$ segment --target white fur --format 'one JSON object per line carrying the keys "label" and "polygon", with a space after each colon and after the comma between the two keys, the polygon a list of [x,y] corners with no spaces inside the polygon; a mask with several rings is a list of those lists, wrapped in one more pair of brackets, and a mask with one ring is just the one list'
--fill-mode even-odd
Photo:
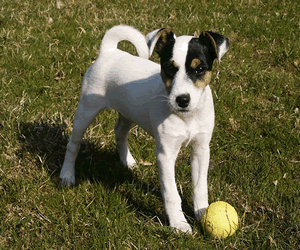
{"label": "white fur", "polygon": [[133,43],[139,43],[140,45],[136,47],[138,53],[140,57],[147,59],[149,58],[149,51],[145,49],[146,41],[144,35],[142,34],[137,30],[132,27],[124,25],[118,25],[107,31],[102,41],[102,43],[100,49],[100,53],[104,53],[107,51],[113,51],[117,50],[117,46],[120,40],[127,40]]}
{"label": "white fur", "polygon": [[[193,198],[195,217],[199,220],[203,212],[208,205],[207,182],[207,175],[209,160],[209,145],[214,125],[214,111],[213,100],[210,87],[206,85],[205,89],[198,89],[188,80],[184,67],[180,67],[169,97],[160,76],[160,65],[146,59],[152,52],[155,32],[147,36],[147,40],[139,31],[127,26],[116,26],[107,32],[103,39],[99,56],[95,62],[88,70],[84,76],[80,101],[75,116],[73,131],[68,144],[64,163],[60,175],[63,185],[70,185],[75,183],[75,172],[74,167],[83,134],[96,115],[103,109],[112,108],[119,112],[120,117],[115,127],[117,146],[121,162],[130,168],[134,167],[136,163],[129,150],[127,143],[128,132],[134,123],[138,124],[147,132],[155,138],[156,146],[156,153],[160,176],[162,196],[171,227],[186,232],[192,231],[182,211],[181,204],[181,199],[178,193],[175,180],[175,162],[179,151],[182,145],[190,145],[192,149],[191,161],[192,173],[192,180],[194,191]],[[180,66],[184,65],[188,42],[192,37],[185,36],[176,38],[173,60]],[[184,113],[176,112],[176,96],[189,93],[191,97],[191,102],[188,108],[189,112]],[[129,40],[135,45],[140,57],[136,57],[117,49],[117,43],[121,40]]]}
{"label": "white fur", "polygon": [[153,31],[148,34],[147,34],[146,38],[147,44],[149,48],[149,56],[151,56],[154,50],[156,44],[159,38],[159,36],[157,36],[157,33],[161,30],[159,29]]}
{"label": "white fur", "polygon": [[228,50],[228,45],[225,44],[227,43],[223,43],[219,48],[219,52],[218,61],[221,62],[221,59],[223,56]]}

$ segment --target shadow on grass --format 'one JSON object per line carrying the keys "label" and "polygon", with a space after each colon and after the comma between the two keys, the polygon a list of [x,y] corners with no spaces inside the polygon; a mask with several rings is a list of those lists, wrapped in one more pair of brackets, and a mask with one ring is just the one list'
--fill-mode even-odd
{"label": "shadow on grass", "polygon": [[[40,165],[40,167],[45,167],[52,176],[52,180],[58,178],[63,163],[66,150],[66,146],[68,142],[68,136],[65,132],[66,124],[59,125],[40,122],[21,124],[21,131],[20,140],[23,146],[20,152],[20,156],[25,153],[29,152],[32,158],[37,158]],[[76,162],[76,184],[80,184],[84,180],[88,179],[92,182],[98,181],[112,188],[117,184],[129,180],[133,178],[131,171],[124,167],[119,162],[119,158],[117,154],[113,149],[109,151],[100,149],[92,142],[83,140]],[[42,161],[38,159],[43,159]]]}
{"label": "shadow on grass", "polygon": [[[121,165],[118,155],[113,145],[110,149],[103,150],[93,142],[83,140],[76,162],[75,170],[76,172],[76,185],[81,184],[83,180],[88,180],[92,183],[98,182],[103,184],[108,188],[113,189],[117,186],[126,182],[130,185],[135,185],[134,189],[138,189],[145,193],[154,188],[158,191],[152,193],[160,199],[162,198],[158,187],[149,187],[149,183],[145,183],[130,170]],[[66,146],[68,142],[68,136],[65,131],[66,124],[57,125],[39,121],[37,122],[21,124],[19,137],[22,147],[19,151],[19,157],[24,159],[25,156],[34,159],[39,168],[45,168],[49,173],[53,182],[60,188],[59,183],[59,174],[63,163],[66,150]],[[134,192],[126,190],[120,192],[127,200],[129,205],[133,205],[134,209],[149,217],[157,216],[167,226],[167,221],[165,213],[157,214],[153,207],[147,206],[141,197],[136,197]],[[185,206],[188,216],[192,217],[191,209]]]}

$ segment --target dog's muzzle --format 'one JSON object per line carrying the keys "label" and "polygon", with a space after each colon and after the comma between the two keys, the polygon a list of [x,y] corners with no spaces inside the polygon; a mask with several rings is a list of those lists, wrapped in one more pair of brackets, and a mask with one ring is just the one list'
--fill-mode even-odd
{"label": "dog's muzzle", "polygon": [[[190,102],[190,95],[188,94],[183,94],[176,97],[176,102],[179,107],[183,109],[187,108]],[[181,110],[184,111],[186,110]]]}

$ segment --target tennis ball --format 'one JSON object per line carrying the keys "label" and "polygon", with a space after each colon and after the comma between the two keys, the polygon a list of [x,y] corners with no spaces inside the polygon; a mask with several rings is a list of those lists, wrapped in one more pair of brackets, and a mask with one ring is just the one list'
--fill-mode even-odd
{"label": "tennis ball", "polygon": [[234,234],[238,227],[238,216],[236,210],[229,204],[223,201],[218,201],[209,205],[204,212],[201,219],[202,228],[207,234],[215,238],[219,238],[223,239]]}

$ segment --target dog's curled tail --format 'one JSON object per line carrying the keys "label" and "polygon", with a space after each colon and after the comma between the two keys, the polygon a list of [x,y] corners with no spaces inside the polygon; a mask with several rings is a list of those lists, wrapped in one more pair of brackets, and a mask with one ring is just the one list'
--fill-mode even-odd
{"label": "dog's curled tail", "polygon": [[118,25],[113,27],[105,33],[104,38],[103,36],[102,43],[100,49],[100,53],[104,53],[109,51],[113,51],[117,49],[117,46],[119,42],[123,40],[127,40],[129,41],[135,46],[139,56],[140,57],[147,59],[149,58],[149,51],[145,37],[141,32],[130,26],[124,25]]}

